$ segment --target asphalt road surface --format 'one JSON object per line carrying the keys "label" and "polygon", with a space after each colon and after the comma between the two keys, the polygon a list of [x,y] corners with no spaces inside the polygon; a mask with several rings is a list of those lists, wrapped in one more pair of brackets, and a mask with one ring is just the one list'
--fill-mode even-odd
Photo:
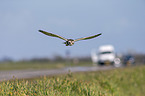
{"label": "asphalt road surface", "polygon": [[75,72],[79,72],[92,71],[107,70],[113,69],[115,67],[111,66],[99,66],[101,67],[97,66],[93,66],[95,67],[74,67],[59,69],[43,70],[29,70],[31,69],[27,70],[21,70],[5,71],[0,71],[0,81],[9,80],[16,78],[18,79],[33,78],[43,76],[47,76],[61,74],[65,74],[69,73],[69,70],[74,73]]}

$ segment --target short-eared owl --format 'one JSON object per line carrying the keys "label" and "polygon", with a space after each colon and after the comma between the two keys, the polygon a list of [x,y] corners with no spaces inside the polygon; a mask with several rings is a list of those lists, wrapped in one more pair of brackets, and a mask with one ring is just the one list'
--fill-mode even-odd
{"label": "short-eared owl", "polygon": [[64,40],[67,41],[63,43],[67,45],[65,46],[71,46],[75,43],[74,42],[81,40],[85,40],[90,39],[97,37],[101,35],[101,33],[99,34],[87,37],[76,39],[75,40],[71,39],[67,39],[58,35],[50,33],[45,31],[40,30],[38,31],[46,35],[59,38]]}

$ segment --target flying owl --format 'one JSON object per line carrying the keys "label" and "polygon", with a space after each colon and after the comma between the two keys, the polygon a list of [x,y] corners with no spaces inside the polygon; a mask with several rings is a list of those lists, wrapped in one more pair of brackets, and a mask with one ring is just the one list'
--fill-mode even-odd
{"label": "flying owl", "polygon": [[90,39],[100,36],[102,33],[95,35],[87,37],[76,39],[75,40],[71,39],[67,39],[58,35],[51,33],[41,30],[38,31],[46,35],[59,38],[66,41],[63,43],[67,46],[72,46],[74,43],[75,42],[77,41]]}

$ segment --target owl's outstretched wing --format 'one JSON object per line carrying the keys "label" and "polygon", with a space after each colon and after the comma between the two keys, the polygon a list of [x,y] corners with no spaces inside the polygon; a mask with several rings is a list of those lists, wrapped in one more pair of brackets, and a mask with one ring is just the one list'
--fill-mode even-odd
{"label": "owl's outstretched wing", "polygon": [[67,39],[65,39],[65,38],[55,34],[51,33],[41,30],[38,31],[46,35],[59,38],[64,40],[67,41]]}
{"label": "owl's outstretched wing", "polygon": [[74,42],[81,40],[85,40],[94,38],[99,36],[103,33],[98,34],[93,36],[92,36],[81,38],[73,40],[76,41]]}

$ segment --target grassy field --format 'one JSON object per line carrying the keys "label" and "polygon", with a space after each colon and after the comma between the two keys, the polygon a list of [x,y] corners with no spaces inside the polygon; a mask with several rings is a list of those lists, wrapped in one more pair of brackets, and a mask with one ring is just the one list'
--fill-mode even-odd
{"label": "grassy field", "polygon": [[118,69],[111,70],[105,71],[92,72],[72,73],[74,74],[61,75],[53,77],[48,77],[44,76],[44,77],[26,80],[16,80],[1,82],[0,85],[0,96],[47,96],[45,95],[52,96],[144,96],[145,92],[145,66],[138,66],[134,67],[129,67]]}
{"label": "grassy field", "polygon": [[7,62],[5,63],[0,63],[0,70],[18,70],[33,69],[55,69],[60,68],[69,67],[72,66],[70,67],[77,66],[92,66],[92,62],[80,62],[77,64],[75,64],[71,62]]}

